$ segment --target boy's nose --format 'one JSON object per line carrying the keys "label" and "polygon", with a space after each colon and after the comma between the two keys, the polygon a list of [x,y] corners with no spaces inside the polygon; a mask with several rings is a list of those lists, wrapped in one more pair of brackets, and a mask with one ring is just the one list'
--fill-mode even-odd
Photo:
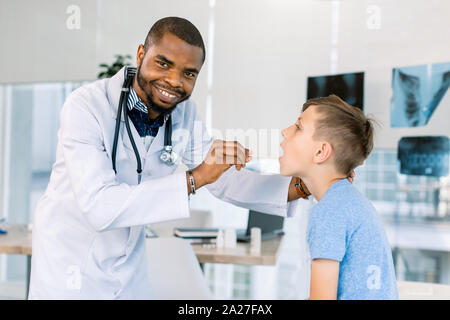
{"label": "boy's nose", "polygon": [[287,132],[287,128],[283,129],[281,132],[283,137],[286,138]]}

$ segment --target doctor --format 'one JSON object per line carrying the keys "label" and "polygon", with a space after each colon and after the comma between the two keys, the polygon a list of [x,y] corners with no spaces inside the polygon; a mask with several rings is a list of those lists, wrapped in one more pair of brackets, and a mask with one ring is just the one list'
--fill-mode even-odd
{"label": "doctor", "polygon": [[[265,176],[243,169],[252,155],[237,142],[213,141],[206,131],[193,101],[189,99],[205,58],[205,50],[202,38],[196,27],[185,19],[169,17],[157,21],[150,30],[143,45],[139,45],[137,52],[137,73],[132,79],[125,108],[130,122],[129,129],[133,139],[129,136],[124,117],[120,118],[115,157],[113,150],[118,107],[125,76],[123,69],[111,78],[95,81],[76,90],[67,99],[62,109],[56,158],[48,187],[39,202],[34,216],[32,265],[29,299],[147,299],[153,296],[147,280],[147,261],[145,247],[144,225],[164,221],[189,217],[189,197],[205,185],[214,196],[236,205],[283,216],[293,215],[298,197],[306,197],[301,184],[294,186],[295,179],[276,175]],[[166,128],[170,124],[174,160],[162,162],[161,155],[165,150]],[[173,173],[182,161],[189,168],[188,172]],[[136,171],[140,161],[141,173]]]}

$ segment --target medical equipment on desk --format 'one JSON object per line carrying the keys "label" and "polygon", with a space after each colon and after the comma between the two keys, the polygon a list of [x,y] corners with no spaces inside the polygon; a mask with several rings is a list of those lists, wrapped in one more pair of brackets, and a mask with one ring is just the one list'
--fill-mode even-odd
{"label": "medical equipment on desk", "polygon": [[0,235],[5,234],[7,234],[8,233],[7,228],[6,222],[6,218],[0,218]]}
{"label": "medical equipment on desk", "polygon": [[224,247],[224,234],[222,230],[223,229],[220,229],[217,235],[216,242],[216,247],[220,249]]}
{"label": "medical equipment on desk", "polygon": [[227,248],[236,248],[237,244],[237,240],[236,231],[234,228],[227,228],[229,229],[225,229],[224,236],[224,247]]}
{"label": "medical equipment on desk", "polygon": [[[138,184],[141,182],[142,166],[140,156],[138,151],[130,128],[127,110],[127,105],[130,88],[133,79],[136,74],[136,68],[126,66],[124,70],[124,80],[119,101],[115,130],[112,154],[112,163],[115,173],[117,173],[116,164],[116,158],[118,138],[120,127],[121,115],[123,109],[124,120],[126,128],[137,162]],[[168,165],[172,165],[176,163],[178,156],[173,150],[171,137],[172,135],[172,126],[171,115],[167,114],[165,119],[164,151],[160,154],[160,160]]]}

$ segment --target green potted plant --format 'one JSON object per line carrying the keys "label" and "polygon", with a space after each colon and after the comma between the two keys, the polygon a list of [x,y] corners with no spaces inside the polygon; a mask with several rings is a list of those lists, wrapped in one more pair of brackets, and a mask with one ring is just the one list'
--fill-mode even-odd
{"label": "green potted plant", "polygon": [[107,69],[102,71],[98,74],[98,79],[107,78],[111,77],[117,73],[122,67],[131,65],[127,60],[132,59],[131,55],[117,55],[119,54],[115,55],[116,59],[111,65],[108,65],[104,63],[103,63],[98,66],[101,68]]}

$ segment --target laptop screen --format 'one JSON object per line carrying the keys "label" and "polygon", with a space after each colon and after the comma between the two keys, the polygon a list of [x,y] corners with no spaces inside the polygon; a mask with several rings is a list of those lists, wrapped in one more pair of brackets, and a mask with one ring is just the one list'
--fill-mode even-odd
{"label": "laptop screen", "polygon": [[246,235],[250,235],[251,229],[253,227],[257,227],[261,228],[261,234],[270,233],[276,230],[283,230],[284,217],[275,215],[268,214],[250,210],[249,213],[248,223],[246,233]]}

